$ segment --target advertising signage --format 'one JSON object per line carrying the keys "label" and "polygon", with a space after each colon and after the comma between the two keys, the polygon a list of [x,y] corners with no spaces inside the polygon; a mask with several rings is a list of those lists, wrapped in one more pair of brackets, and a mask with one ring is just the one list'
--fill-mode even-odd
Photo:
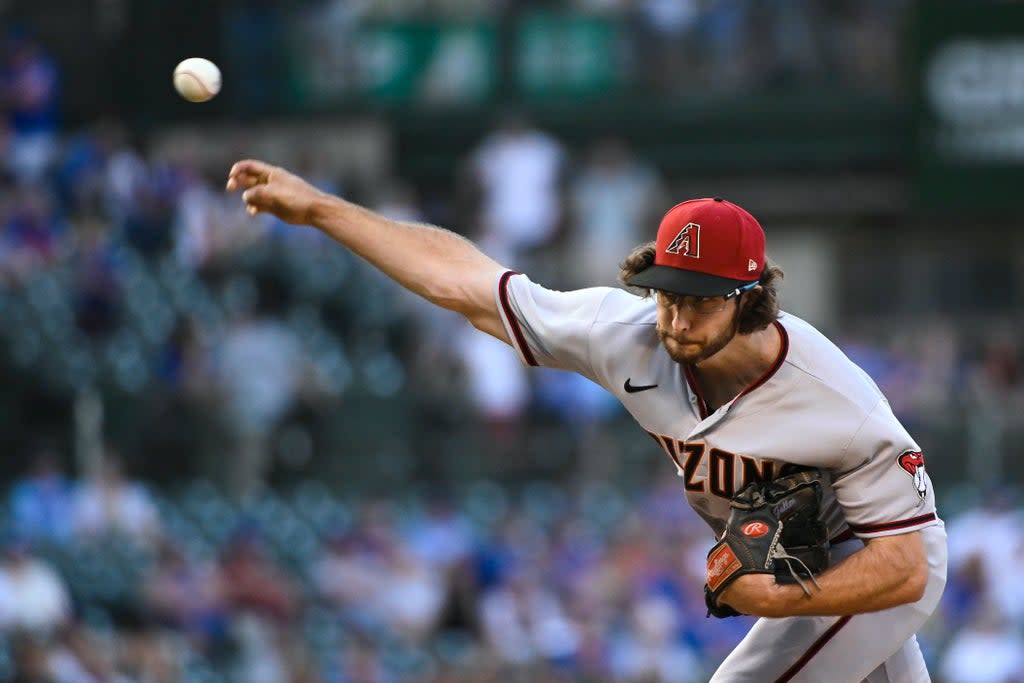
{"label": "advertising signage", "polygon": [[932,0],[920,3],[917,12],[917,174],[919,198],[926,207],[971,209],[988,208],[995,210],[1021,207],[1020,195],[1024,182],[1024,3]]}

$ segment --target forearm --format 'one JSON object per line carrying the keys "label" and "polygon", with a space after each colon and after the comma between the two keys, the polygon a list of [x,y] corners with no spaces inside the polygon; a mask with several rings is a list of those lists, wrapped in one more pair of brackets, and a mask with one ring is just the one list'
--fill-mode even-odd
{"label": "forearm", "polygon": [[453,232],[432,225],[399,222],[385,218],[364,208],[336,197],[324,194],[310,208],[309,223],[337,241],[406,288],[435,304],[464,314],[472,320],[476,314],[493,312],[494,305],[491,288],[494,278],[504,268],[478,249],[472,242]]}
{"label": "forearm", "polygon": [[927,559],[920,533],[914,532],[898,536],[874,539],[863,548],[817,577],[820,588],[808,581],[804,582],[812,594],[808,597],[799,586],[772,583],[765,600],[751,614],[773,617],[801,615],[815,615],[838,616],[877,611],[919,600],[923,593],[928,577]]}
{"label": "forearm", "polygon": [[288,223],[310,225],[320,230],[365,260],[404,287],[435,304],[462,314],[478,328],[506,342],[508,338],[493,295],[494,279],[503,268],[476,248],[471,242],[451,232],[432,226],[394,221],[345,200],[320,191],[301,178],[279,167],[252,159],[236,162],[230,169],[226,186],[227,191],[242,190],[242,198],[249,214],[270,213]]}

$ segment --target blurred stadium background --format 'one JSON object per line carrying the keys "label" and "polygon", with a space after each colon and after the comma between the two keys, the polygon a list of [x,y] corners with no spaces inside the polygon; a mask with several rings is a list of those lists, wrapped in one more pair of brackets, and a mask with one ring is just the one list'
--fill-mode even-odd
{"label": "blurred stadium background", "polygon": [[[320,185],[392,216],[431,221],[462,232],[511,265],[556,288],[613,283],[619,260],[673,202],[693,196],[726,195],[762,218],[772,257],[785,268],[784,306],[823,328],[876,379],[925,450],[951,542],[950,581],[941,610],[919,636],[936,680],[948,683],[1024,682],[1024,526],[1019,492],[1024,446],[1024,230],[1024,3],[935,0],[5,0],[1,2],[0,409],[2,559],[0,563],[0,679],[60,683],[376,683],[520,681],[703,682],[749,626],[749,620],[705,620],[700,590],[709,533],[688,510],[668,462],[600,388],[560,373],[524,372],[513,353],[406,294],[313,232],[248,218],[221,188],[231,161],[253,155],[301,171]],[[224,92],[206,105],[188,105],[170,87],[173,65],[194,54],[211,58],[224,70]]]}

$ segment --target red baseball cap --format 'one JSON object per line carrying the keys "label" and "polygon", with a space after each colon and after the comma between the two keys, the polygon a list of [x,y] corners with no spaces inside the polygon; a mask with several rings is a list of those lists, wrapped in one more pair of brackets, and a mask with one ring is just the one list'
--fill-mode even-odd
{"label": "red baseball cap", "polygon": [[765,266],[765,237],[762,227],[752,215],[738,205],[716,197],[684,201],[671,208],[663,217],[657,233],[655,258],[653,264],[631,277],[629,285],[670,292],[683,295],[716,296],[731,294],[737,289],[758,282]]}

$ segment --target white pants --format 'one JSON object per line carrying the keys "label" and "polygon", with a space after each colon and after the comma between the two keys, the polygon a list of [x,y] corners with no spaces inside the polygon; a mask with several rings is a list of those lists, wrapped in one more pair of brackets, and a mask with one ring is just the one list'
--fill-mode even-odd
{"label": "white pants", "polygon": [[[774,619],[760,618],[748,634],[726,659],[711,679],[712,683],[928,683],[931,679],[914,635],[937,607],[946,582],[946,534],[942,523],[921,531],[928,557],[930,573],[924,596],[919,601],[880,611],[844,617],[790,617]],[[861,547],[859,542],[848,542],[835,547],[832,560],[836,562]]]}

